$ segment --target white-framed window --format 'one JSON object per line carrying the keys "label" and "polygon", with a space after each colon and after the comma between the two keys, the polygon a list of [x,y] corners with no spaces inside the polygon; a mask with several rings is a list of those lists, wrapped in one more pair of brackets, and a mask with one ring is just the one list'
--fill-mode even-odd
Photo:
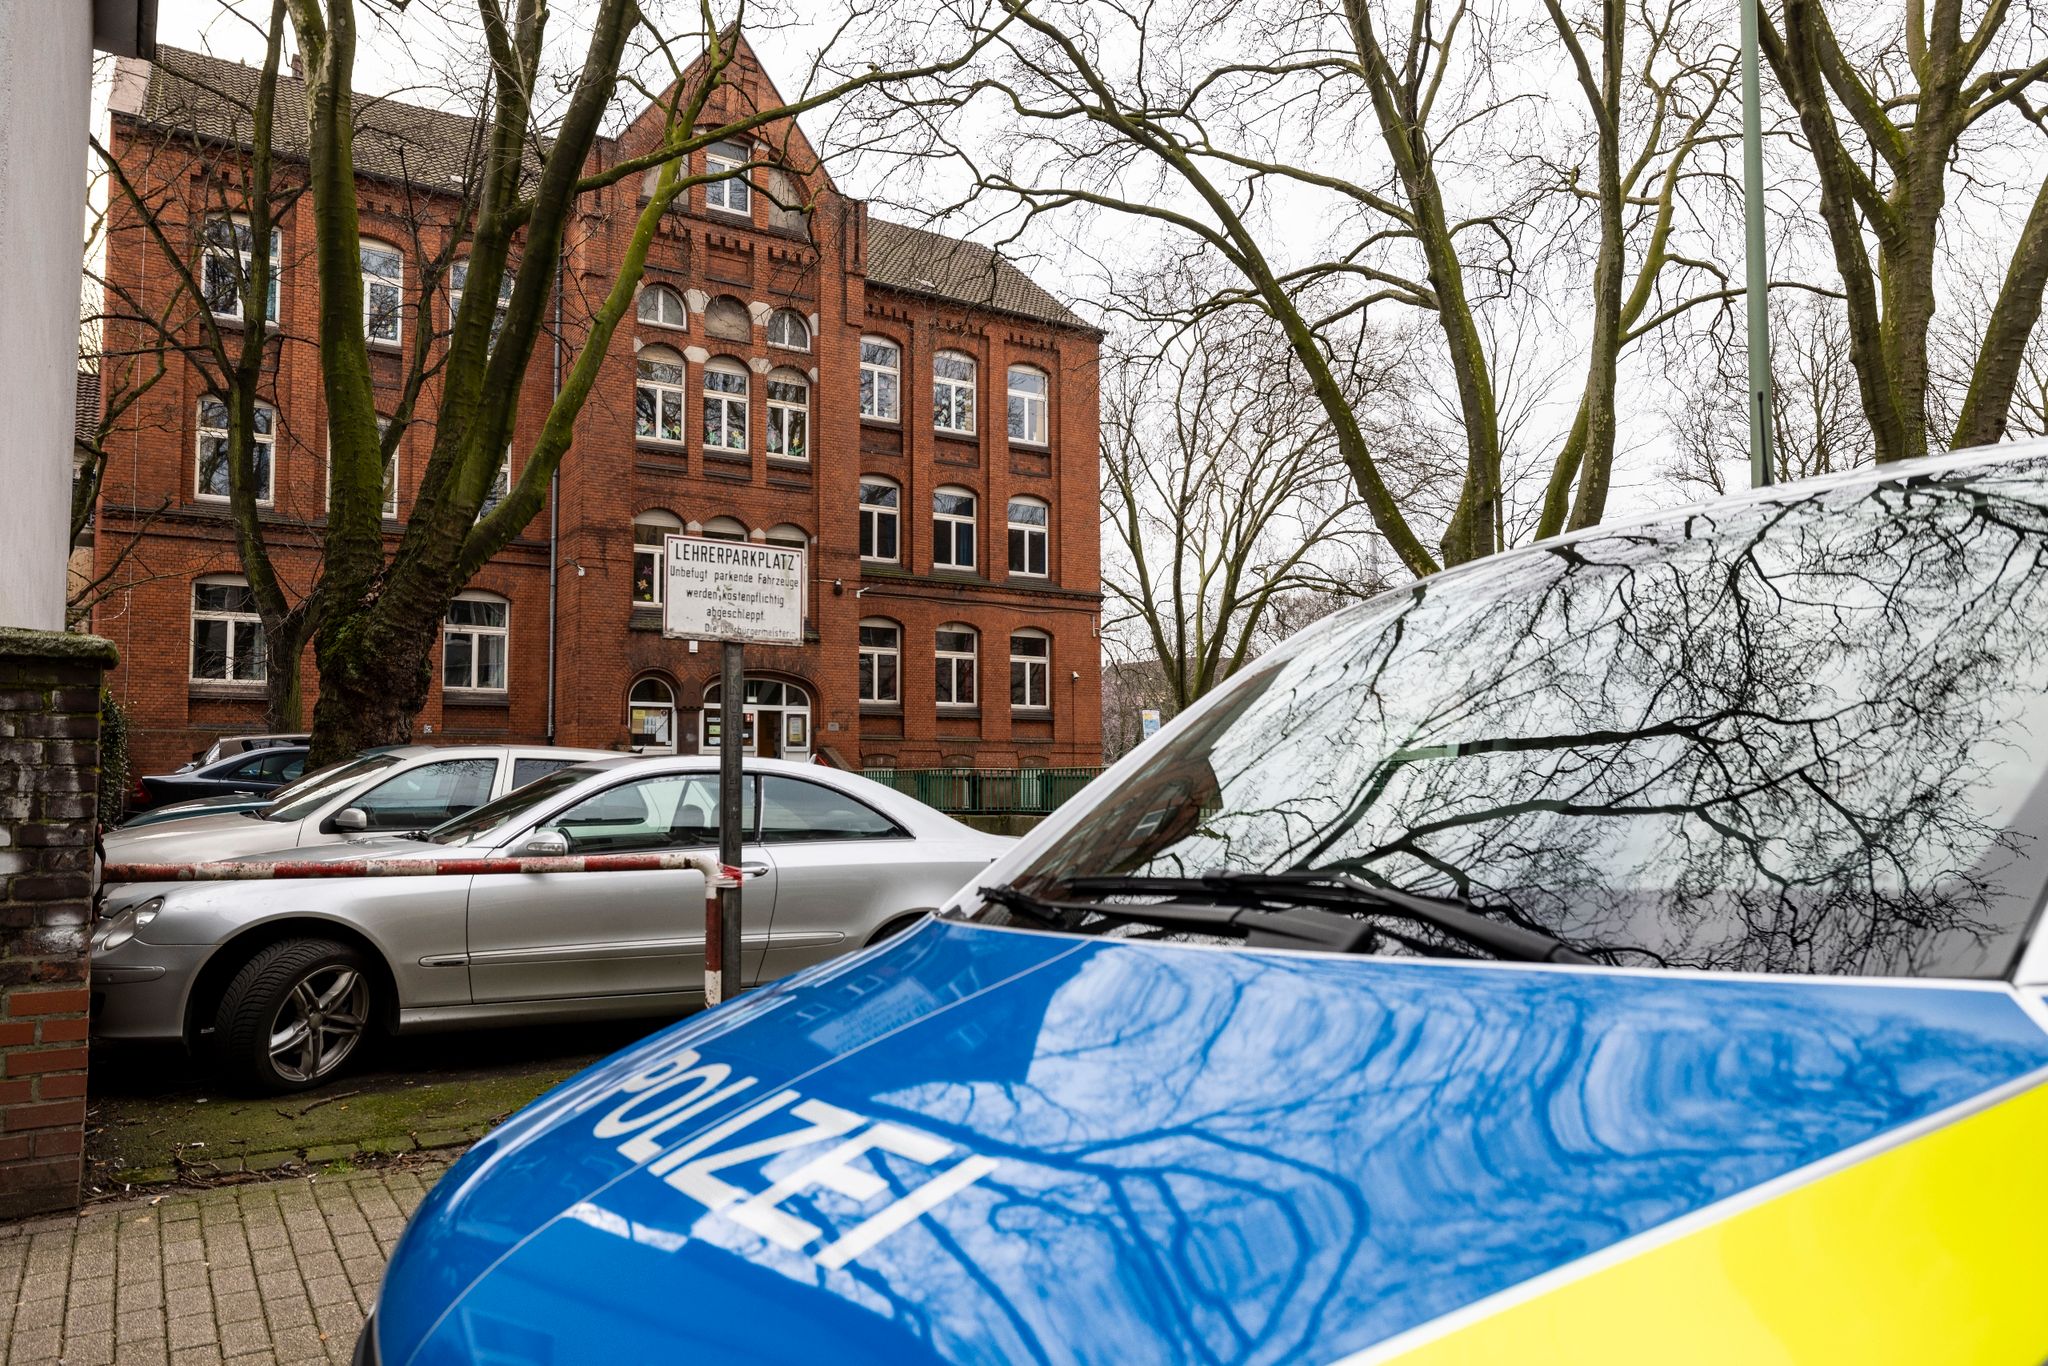
{"label": "white-framed window", "polygon": [[231,576],[208,576],[194,582],[192,602],[192,642],[190,679],[203,682],[263,682],[267,676],[267,647],[253,593],[245,579]]}
{"label": "white-framed window", "polygon": [[1008,369],[1008,436],[1011,441],[1035,445],[1047,445],[1049,390],[1049,378],[1045,372],[1034,367],[1018,365]]}
{"label": "white-framed window", "polygon": [[934,356],[933,397],[934,427],[941,431],[972,435],[975,430],[975,398],[976,362],[970,355],[956,351],[941,351]]}
{"label": "white-framed window", "polygon": [[359,256],[362,279],[365,335],[371,342],[397,345],[402,339],[401,312],[403,292],[403,255],[396,247],[370,239],[359,241]]}
{"label": "white-framed window", "polygon": [[629,742],[636,753],[673,753],[675,748],[675,695],[673,687],[664,679],[650,676],[639,679],[630,688],[628,698]]}
{"label": "white-framed window", "polygon": [[[224,402],[206,395],[198,403],[195,496],[201,501],[227,501],[230,497],[228,410]],[[258,402],[254,405],[251,450],[257,504],[268,505],[273,502],[276,412],[270,405]]]}
{"label": "white-framed window", "polygon": [[745,451],[747,447],[749,371],[743,363],[727,358],[715,358],[705,364],[703,375],[703,440],[706,448],[733,451]]}
{"label": "white-framed window", "polygon": [[859,484],[859,552],[862,559],[890,563],[899,562],[900,507],[901,491],[893,481],[878,477],[864,477]]}
{"label": "white-framed window", "polygon": [[686,408],[685,370],[684,359],[679,353],[662,346],[642,347],[636,357],[636,388],[635,433],[638,440],[681,444],[684,439],[684,412]]}
{"label": "white-framed window", "polygon": [[706,206],[738,214],[751,214],[751,186],[743,169],[752,159],[744,145],[732,142],[713,144],[706,151],[706,175],[727,177],[709,181],[705,186]]}
{"label": "white-framed window", "polygon": [[637,317],[640,322],[655,326],[686,330],[688,325],[688,309],[682,295],[672,287],[662,284],[648,284],[641,289],[637,305]]}
{"label": "white-framed window", "polygon": [[1043,577],[1049,574],[1049,504],[1035,497],[1019,496],[1008,500],[1008,568],[1011,575]]}
{"label": "white-framed window", "polygon": [[[450,266],[449,283],[449,317],[451,332],[458,315],[466,289],[470,262],[466,258],[456,261]],[[505,321],[514,286],[513,270],[509,262],[500,281],[497,305],[494,311],[490,332],[491,341],[495,343]]]}
{"label": "white-framed window", "polygon": [[792,309],[780,309],[771,314],[767,328],[766,338],[769,345],[791,350],[807,352],[812,348],[808,323],[803,315]]}
{"label": "white-framed window", "polygon": [[745,303],[731,295],[720,295],[707,302],[704,318],[704,330],[711,337],[748,343],[752,338],[752,315]]}
{"label": "white-framed window", "polygon": [[769,454],[793,460],[809,459],[808,434],[808,381],[801,373],[788,368],[770,372],[766,379],[767,403],[767,424],[766,447]]}
{"label": "white-framed window", "polygon": [[[383,500],[380,513],[384,518],[391,519],[397,516],[397,483],[401,437],[383,458]],[[324,465],[326,473],[323,507],[331,511],[332,501],[332,435],[330,426],[328,433],[328,450]],[[392,419],[380,414],[376,420],[380,446],[388,435]]]}
{"label": "white-framed window", "polygon": [[861,417],[890,422],[899,421],[900,410],[901,347],[883,337],[867,336],[861,339],[859,377],[860,411]]}
{"label": "white-framed window", "polygon": [[948,486],[937,489],[933,496],[932,564],[936,567],[970,570],[976,567],[976,496],[972,491],[958,487]]}
{"label": "white-framed window", "polygon": [[1042,709],[1050,706],[1050,637],[1044,632],[1034,629],[1025,629],[1011,634],[1009,652],[1011,706],[1017,709]]}
{"label": "white-framed window", "polygon": [[895,622],[883,618],[869,618],[859,622],[858,701],[865,703],[895,704],[900,701],[901,629]]}
{"label": "white-framed window", "polygon": [[633,524],[634,542],[633,566],[634,572],[632,601],[636,605],[658,606],[662,603],[665,578],[665,548],[666,536],[682,531],[682,520],[665,511],[651,510],[637,515]]}
{"label": "white-framed window", "polygon": [[[202,228],[201,285],[210,311],[218,318],[240,321],[244,318],[242,291],[253,270],[253,230],[244,216],[209,216]],[[270,237],[270,274],[265,303],[264,322],[277,323],[282,233],[273,227]]]}
{"label": "white-framed window", "polygon": [[479,518],[489,513],[509,495],[510,483],[511,449],[509,443],[480,504],[478,514]]}
{"label": "white-framed window", "polygon": [[481,592],[465,592],[451,602],[444,622],[443,645],[443,687],[451,690],[506,691],[509,630],[509,603],[501,597]]}
{"label": "white-framed window", "polygon": [[935,661],[936,701],[939,706],[973,706],[976,701],[976,660],[977,632],[970,626],[960,623],[948,623],[937,628],[935,639]]}
{"label": "white-framed window", "polygon": [[736,542],[745,542],[749,535],[747,525],[736,518],[728,515],[721,515],[713,518],[703,524],[702,533],[707,538]]}

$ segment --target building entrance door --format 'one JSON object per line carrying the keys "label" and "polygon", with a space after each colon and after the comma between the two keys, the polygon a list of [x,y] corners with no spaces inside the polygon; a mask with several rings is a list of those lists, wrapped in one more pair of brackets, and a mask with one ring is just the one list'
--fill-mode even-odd
{"label": "building entrance door", "polygon": [[[743,755],[806,761],[812,756],[811,727],[811,702],[804,687],[774,679],[749,678],[744,681],[742,751]],[[722,685],[714,681],[704,692],[700,749],[707,753],[716,752],[720,744],[718,709],[722,701]]]}

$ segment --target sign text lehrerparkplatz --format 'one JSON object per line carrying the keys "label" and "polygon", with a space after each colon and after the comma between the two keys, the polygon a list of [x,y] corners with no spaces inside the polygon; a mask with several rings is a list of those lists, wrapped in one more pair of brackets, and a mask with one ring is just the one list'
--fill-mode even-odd
{"label": "sign text lehrerparkplatz", "polygon": [[669,637],[751,643],[802,644],[805,552],[799,548],[672,535],[666,538],[667,555],[663,631]]}

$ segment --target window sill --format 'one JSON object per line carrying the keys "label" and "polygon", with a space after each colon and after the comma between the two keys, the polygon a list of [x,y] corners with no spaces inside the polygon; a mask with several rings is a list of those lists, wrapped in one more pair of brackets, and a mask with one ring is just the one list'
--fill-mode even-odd
{"label": "window sill", "polygon": [[403,352],[403,338],[397,340],[377,339],[366,339],[367,350],[397,355]]}
{"label": "window sill", "polygon": [[859,713],[863,716],[886,716],[901,717],[904,713],[901,702],[885,702],[863,701],[859,703]]}
{"label": "window sill", "polygon": [[660,605],[638,603],[633,606],[628,625],[629,631],[644,632],[659,632],[663,625],[663,610]]}
{"label": "window sill", "polygon": [[979,719],[981,715],[980,706],[964,706],[940,703],[936,707],[936,712],[939,719]]}
{"label": "window sill", "polygon": [[1049,706],[1020,706],[1012,704],[1011,711],[1013,718],[1034,721],[1049,721],[1053,719],[1053,709]]}
{"label": "window sill", "polygon": [[642,435],[636,435],[635,444],[638,451],[681,459],[687,457],[687,445],[683,441],[672,442]]}
{"label": "window sill", "polygon": [[188,680],[188,696],[192,698],[234,700],[264,699],[266,692],[266,684],[263,680],[247,681],[223,680],[195,680]]}
{"label": "window sill", "polygon": [[813,462],[807,457],[782,455],[770,452],[765,458],[771,467],[795,471],[808,471],[812,469]]}
{"label": "window sill", "polygon": [[754,226],[753,212],[751,208],[741,210],[707,203],[704,211],[707,217],[717,221],[750,227]]}
{"label": "window sill", "polygon": [[509,690],[443,688],[444,706],[510,708]]}
{"label": "window sill", "polygon": [[668,323],[642,317],[636,314],[636,322],[642,326],[659,329],[664,331],[687,335],[689,330],[687,324]]}
{"label": "window sill", "polygon": [[899,419],[887,418],[866,414],[860,414],[859,421],[862,426],[893,433],[901,433],[902,425]]}
{"label": "window sill", "polygon": [[979,446],[980,442],[978,432],[970,431],[960,431],[934,426],[933,433],[936,438],[961,444]]}

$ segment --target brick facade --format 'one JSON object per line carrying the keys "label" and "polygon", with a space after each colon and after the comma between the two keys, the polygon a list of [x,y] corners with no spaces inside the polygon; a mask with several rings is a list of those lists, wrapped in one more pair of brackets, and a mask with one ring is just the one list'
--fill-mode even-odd
{"label": "brick facade", "polygon": [[[748,676],[801,686],[808,704],[807,749],[841,765],[1086,765],[1100,762],[1097,334],[987,249],[879,221],[814,171],[801,186],[814,211],[792,222],[757,185],[744,215],[710,203],[704,186],[669,213],[650,254],[643,288],[669,287],[687,311],[681,328],[630,318],[615,335],[560,472],[558,497],[468,585],[509,603],[509,679],[501,693],[445,690],[436,650],[434,692],[415,722],[415,739],[452,743],[507,739],[627,747],[629,690],[649,678],[674,692],[678,749],[696,749],[705,688],[717,677],[717,650],[662,638],[658,610],[635,602],[634,521],[651,517],[694,528],[731,518],[754,540],[801,530],[811,559],[806,646],[749,649]],[[123,652],[110,685],[130,709],[138,773],[174,765],[221,733],[262,728],[261,685],[192,679],[194,580],[238,572],[225,506],[196,494],[198,373],[174,368],[121,423],[102,496],[96,552],[104,572],[125,546],[147,577],[103,602],[93,621]],[[303,206],[281,218],[280,320],[271,377],[279,424],[270,540],[280,573],[302,590],[317,574],[325,485],[323,409],[314,333],[310,223]],[[131,70],[125,107],[117,78],[112,144],[134,176],[160,188],[159,217],[173,241],[194,240],[187,209],[203,168],[154,129],[159,71]],[[643,199],[637,175],[585,202],[565,253],[562,300],[565,367],[586,329],[578,310],[610,288]],[[635,435],[636,357],[664,346],[684,361],[682,441]],[[977,562],[972,571],[933,569],[931,497],[941,485],[975,494]],[[705,375],[723,359],[747,369],[747,429],[743,452],[707,443],[702,415]],[[887,620],[902,631],[899,701],[862,706],[857,691],[861,620]],[[933,428],[931,365],[941,348],[975,360],[975,430],[960,437]],[[857,547],[860,481],[880,476],[900,489],[900,561],[863,561]],[[937,706],[934,633],[948,623],[977,632],[978,706]],[[164,298],[168,272],[137,224],[117,222],[110,233],[109,276],[139,299]],[[859,361],[863,336],[900,346],[901,406],[893,422],[862,419]],[[1024,577],[1007,571],[1007,506],[1021,496],[1050,507],[1048,574]],[[807,385],[808,451],[802,460],[768,453],[768,382],[775,374]],[[1042,444],[1007,440],[1007,384],[1013,364],[1048,376],[1050,421]],[[1024,629],[1049,636],[1049,706],[1010,706],[1010,638]],[[410,242],[404,193],[366,177],[360,191],[364,237]],[[526,375],[513,473],[548,407],[554,362],[545,336]],[[397,501],[402,519],[432,442],[424,422],[401,441]],[[653,134],[635,125],[597,151],[600,166],[637,154]],[[770,321],[782,310],[804,319],[806,350],[770,343]],[[554,708],[550,727],[549,563],[551,512],[555,529]],[[724,98],[775,99],[758,68],[748,67]],[[372,350],[382,398],[398,383],[398,358]],[[802,148],[799,134],[762,135],[762,148]],[[447,329],[446,292],[429,304],[427,322]],[[212,60],[166,51],[162,60],[187,71]],[[316,691],[310,655],[305,665],[307,717]],[[404,326],[421,323],[409,293]]]}
{"label": "brick facade", "polygon": [[87,953],[102,670],[114,660],[111,646],[95,638],[0,628],[0,1218],[76,1206],[79,1197],[85,1110],[88,983]]}

